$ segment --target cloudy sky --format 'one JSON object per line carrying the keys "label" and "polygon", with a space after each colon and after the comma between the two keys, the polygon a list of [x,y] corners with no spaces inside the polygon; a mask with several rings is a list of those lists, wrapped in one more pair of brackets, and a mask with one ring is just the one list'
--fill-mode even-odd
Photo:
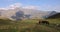
{"label": "cloudy sky", "polygon": [[[0,8],[12,7],[12,8],[16,6],[16,7],[21,7],[26,9],[39,9],[39,10],[44,10],[44,11],[54,11],[55,10],[55,11],[60,11],[60,0],[0,0]],[[15,5],[15,6],[14,5]]]}

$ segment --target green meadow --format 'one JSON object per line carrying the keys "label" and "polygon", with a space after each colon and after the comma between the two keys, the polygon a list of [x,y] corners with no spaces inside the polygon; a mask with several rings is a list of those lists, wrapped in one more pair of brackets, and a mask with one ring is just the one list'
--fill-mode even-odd
{"label": "green meadow", "polygon": [[60,27],[54,27],[57,26],[53,24],[59,24],[60,23],[60,19],[46,19],[44,20],[48,20],[50,24],[48,25],[44,24],[46,25],[40,24],[38,24],[38,20],[36,19],[31,19],[19,21],[17,21],[5,20],[0,19],[0,32],[60,32],[60,28],[59,30]]}

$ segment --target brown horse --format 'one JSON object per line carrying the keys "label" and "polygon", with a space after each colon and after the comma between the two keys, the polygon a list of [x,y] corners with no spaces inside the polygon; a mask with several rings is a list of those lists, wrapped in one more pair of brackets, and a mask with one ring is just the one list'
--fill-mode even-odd
{"label": "brown horse", "polygon": [[49,22],[47,21],[42,21],[44,20],[40,21],[39,20],[39,24],[48,24],[49,26]]}

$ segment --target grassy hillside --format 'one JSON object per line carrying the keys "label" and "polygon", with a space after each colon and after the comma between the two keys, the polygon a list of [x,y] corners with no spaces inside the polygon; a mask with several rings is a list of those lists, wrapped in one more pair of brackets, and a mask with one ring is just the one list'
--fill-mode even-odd
{"label": "grassy hillside", "polygon": [[[0,32],[60,32],[60,29],[59,31],[56,27],[55,29],[54,26],[50,26],[51,24],[50,25],[46,25],[38,24],[38,20],[25,20],[14,22],[14,20],[12,24],[12,21],[8,20],[1,20],[0,21],[2,21],[3,25],[0,23],[1,24],[0,27]],[[51,19],[47,19],[49,22],[54,24],[55,22],[57,23],[55,24],[60,23],[59,21],[60,21],[60,20],[57,21],[56,19],[56,22],[54,18],[53,20]],[[5,22],[4,23],[4,21],[5,21]],[[7,24],[6,25],[6,23],[7,23]]]}
{"label": "grassy hillside", "polygon": [[45,19],[47,20],[51,23],[60,24],[60,18],[56,18],[58,19]]}

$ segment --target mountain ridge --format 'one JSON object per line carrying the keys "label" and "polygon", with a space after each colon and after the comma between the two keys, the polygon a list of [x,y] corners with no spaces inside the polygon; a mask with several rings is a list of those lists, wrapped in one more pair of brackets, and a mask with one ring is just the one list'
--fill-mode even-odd
{"label": "mountain ridge", "polygon": [[[41,19],[44,18],[44,16],[49,15],[50,14],[50,11],[35,10],[35,9],[22,9],[22,8],[7,9],[7,10],[0,9],[0,11],[1,13],[0,13],[0,16],[3,16],[9,18],[9,19],[15,19],[16,20],[16,19],[24,18],[25,16],[24,15],[32,15],[29,17],[32,19],[36,18],[39,19],[40,17]],[[12,16],[16,18],[11,18]],[[17,17],[17,14],[19,14]],[[19,12],[20,10],[21,12]],[[23,16],[21,17],[21,15]],[[18,13],[17,13],[18,12]],[[17,14],[16,13],[17,13]],[[23,15],[22,14],[23,14]],[[20,16],[19,15],[20,15]],[[19,17],[18,16],[19,16]],[[20,18],[19,17],[20,17]],[[28,17],[27,18],[28,18]]]}

